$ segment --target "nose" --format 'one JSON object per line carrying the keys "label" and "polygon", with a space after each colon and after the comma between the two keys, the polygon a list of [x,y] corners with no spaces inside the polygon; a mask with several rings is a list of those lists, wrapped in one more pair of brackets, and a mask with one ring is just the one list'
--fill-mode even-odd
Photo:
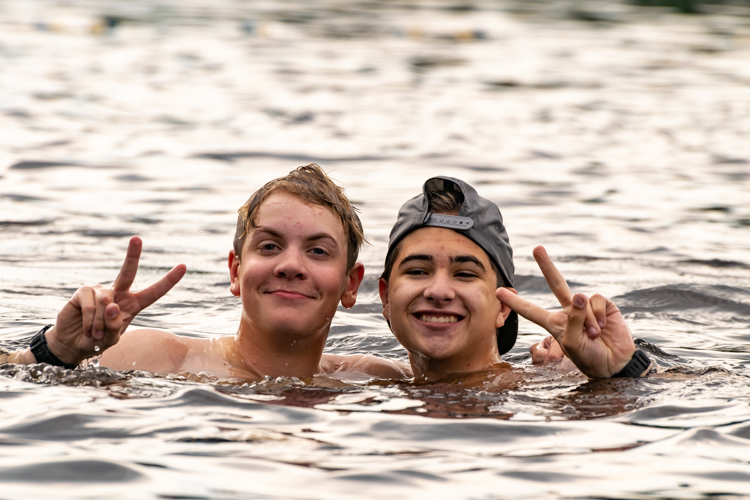
{"label": "nose", "polygon": [[429,300],[440,303],[443,302],[449,302],[454,299],[456,296],[451,280],[447,272],[438,272],[435,273],[424,291],[424,297]]}
{"label": "nose", "polygon": [[292,248],[286,248],[278,257],[278,261],[274,269],[274,275],[277,277],[291,279],[295,278],[300,279],[304,279],[306,276],[306,271],[304,265],[302,252],[298,249]]}

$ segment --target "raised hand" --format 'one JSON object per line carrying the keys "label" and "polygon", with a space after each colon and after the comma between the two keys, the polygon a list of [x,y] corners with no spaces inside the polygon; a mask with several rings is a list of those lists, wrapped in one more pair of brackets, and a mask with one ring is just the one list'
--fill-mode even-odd
{"label": "raised hand", "polygon": [[130,241],[126,257],[119,274],[111,289],[99,284],[92,287],[86,286],[79,288],[58,315],[56,323],[45,335],[50,350],[61,360],[67,363],[76,364],[89,357],[99,354],[116,343],[137,314],[166,294],[185,275],[186,267],[183,263],[175,267],[156,283],[136,293],[131,292],[130,288],[136,276],[142,245],[141,239],[135,235]]}
{"label": "raised hand", "polygon": [[543,247],[539,246],[534,249],[533,254],[550,288],[562,306],[561,311],[549,311],[522,298],[504,288],[500,288],[495,292],[498,299],[520,315],[544,328],[557,340],[565,355],[586,375],[593,378],[603,378],[610,377],[622,369],[631,359],[635,351],[632,335],[621,313],[614,303],[598,294],[589,298],[580,293],[573,295],[564,278],[549,257]]}

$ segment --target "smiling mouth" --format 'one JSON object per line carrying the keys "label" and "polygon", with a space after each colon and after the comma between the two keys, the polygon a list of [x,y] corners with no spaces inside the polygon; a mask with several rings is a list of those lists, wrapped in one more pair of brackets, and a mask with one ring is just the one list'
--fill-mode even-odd
{"label": "smiling mouth", "polygon": [[309,296],[300,292],[289,290],[272,290],[274,291],[265,292],[278,297],[296,299],[301,299],[310,298]]}
{"label": "smiling mouth", "polygon": [[454,315],[443,315],[421,314],[417,314],[417,318],[421,321],[429,323],[442,323],[440,324],[449,323],[455,323],[459,321],[464,318]]}

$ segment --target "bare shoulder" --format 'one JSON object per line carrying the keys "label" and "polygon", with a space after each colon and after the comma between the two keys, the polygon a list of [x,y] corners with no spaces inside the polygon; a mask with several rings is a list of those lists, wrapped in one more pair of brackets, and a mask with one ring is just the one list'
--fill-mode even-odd
{"label": "bare shoulder", "polygon": [[117,370],[141,370],[162,373],[178,373],[195,339],[179,336],[167,331],[152,329],[131,330],[122,335],[118,343],[105,351],[100,360],[100,365]]}
{"label": "bare shoulder", "polygon": [[370,376],[385,379],[404,379],[411,378],[412,374],[410,368],[407,364],[392,360],[370,355],[344,355],[324,354],[321,362],[321,366],[324,373],[332,374],[335,373],[363,373]]}

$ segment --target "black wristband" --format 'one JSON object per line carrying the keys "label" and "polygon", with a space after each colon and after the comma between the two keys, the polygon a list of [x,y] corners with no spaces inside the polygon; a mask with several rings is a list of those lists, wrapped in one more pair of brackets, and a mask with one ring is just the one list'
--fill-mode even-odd
{"label": "black wristband", "polygon": [[46,331],[54,325],[50,324],[41,329],[39,332],[32,337],[30,345],[30,350],[35,357],[38,363],[45,363],[56,366],[61,366],[68,369],[74,369],[78,365],[69,364],[62,361],[49,350],[45,336]]}
{"label": "black wristband", "polygon": [[633,356],[626,366],[620,371],[612,376],[612,378],[619,377],[629,377],[638,378],[651,364],[651,359],[642,351],[637,348]]}

